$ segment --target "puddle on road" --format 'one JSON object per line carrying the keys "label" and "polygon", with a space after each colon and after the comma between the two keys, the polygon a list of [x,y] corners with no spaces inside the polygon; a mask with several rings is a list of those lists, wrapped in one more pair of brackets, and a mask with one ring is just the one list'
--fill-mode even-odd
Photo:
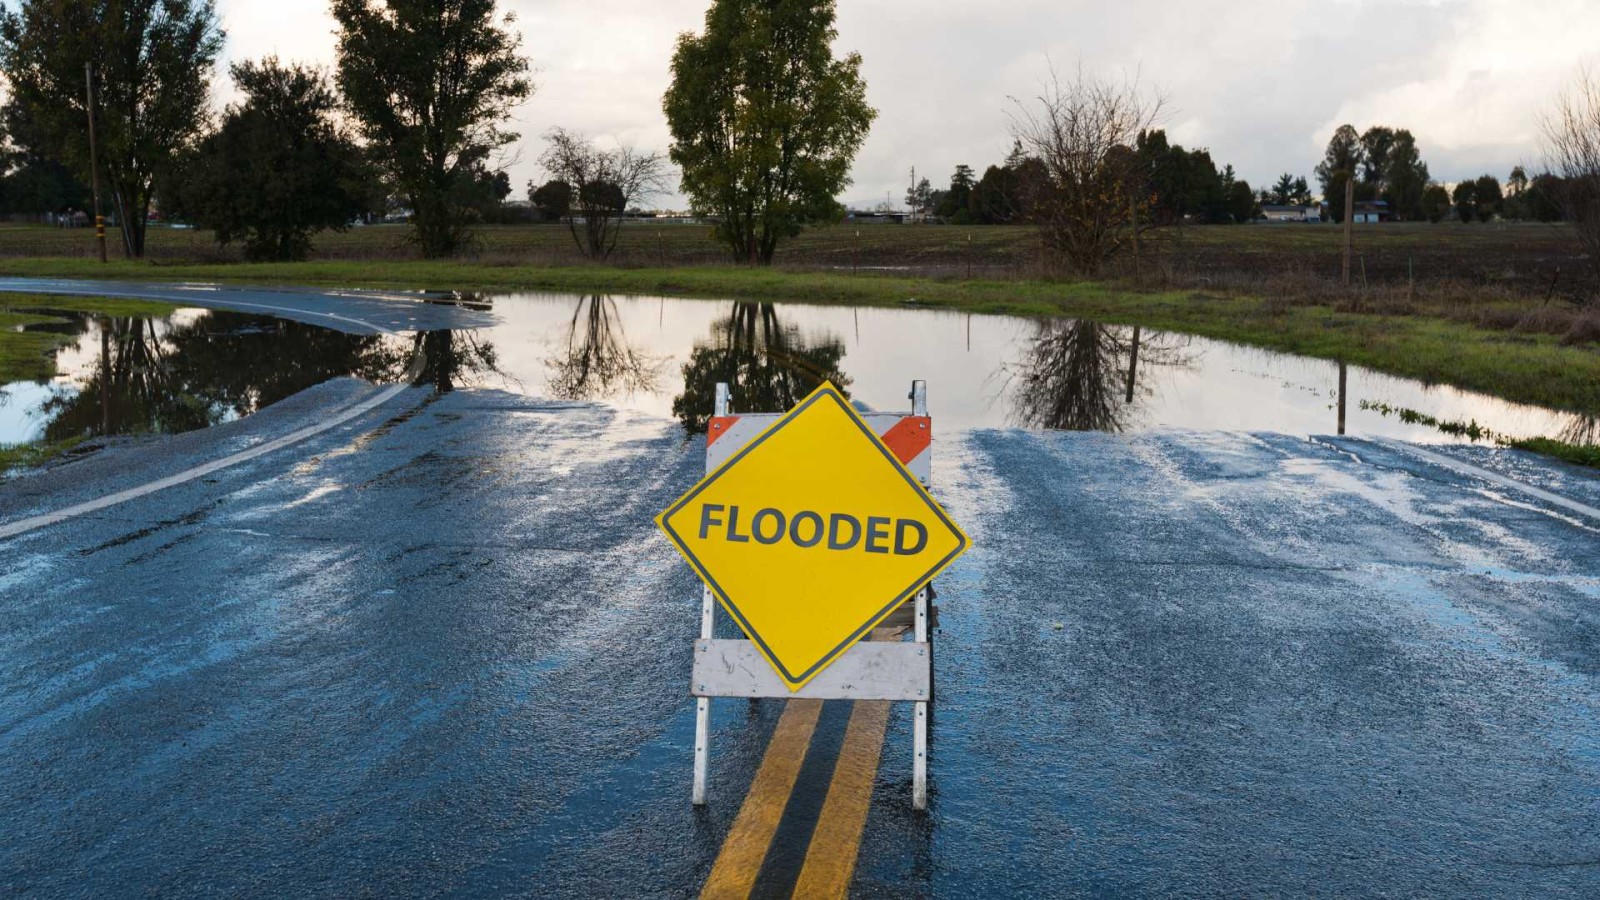
{"label": "puddle on road", "polygon": [[390,339],[354,335],[262,315],[185,308],[165,317],[109,316],[52,312],[58,320],[22,328],[71,335],[74,340],[55,351],[56,376],[44,383],[20,382],[0,386],[0,445],[126,434],[175,433],[230,422],[331,378],[349,375],[390,382],[406,369],[410,347]]}
{"label": "puddle on road", "polygon": [[0,444],[108,434],[182,431],[234,420],[331,377],[353,375],[383,382],[399,379],[418,345],[429,351],[424,380],[441,387],[480,386],[563,400],[591,400],[680,420],[690,432],[704,432],[716,382],[732,384],[734,410],[784,410],[827,378],[873,409],[902,409],[911,378],[928,380],[931,407],[942,428],[1006,427],[1122,431],[1169,427],[1314,434],[1343,432],[1426,442],[1472,441],[1474,429],[1437,426],[1476,423],[1479,436],[1556,437],[1575,443],[1600,442],[1598,421],[1348,367],[1189,336],[1075,320],[1044,321],[908,309],[864,309],[631,297],[519,294],[467,298],[475,308],[489,306],[501,322],[493,328],[392,338],[353,335],[257,315],[184,308],[167,318],[66,316],[49,327],[77,337],[57,353],[57,377],[44,384],[19,383],[0,387]]}

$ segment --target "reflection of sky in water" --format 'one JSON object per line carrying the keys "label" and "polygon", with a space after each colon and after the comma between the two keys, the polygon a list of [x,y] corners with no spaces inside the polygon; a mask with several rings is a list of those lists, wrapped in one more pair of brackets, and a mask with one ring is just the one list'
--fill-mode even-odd
{"label": "reflection of sky in water", "polygon": [[[847,348],[839,368],[850,377],[852,396],[879,409],[900,409],[913,377],[929,381],[930,407],[943,428],[1002,427],[1012,425],[1010,388],[1040,325],[1032,320],[933,311],[778,305],[778,317],[813,344],[834,337]],[[1189,336],[1142,334],[1139,398],[1127,423],[1131,427],[1164,427],[1322,434],[1336,431],[1338,365]],[[1442,420],[1474,421],[1515,437],[1554,434],[1571,417],[1445,387],[1432,387],[1352,367],[1348,374],[1347,431],[1422,441],[1454,440],[1425,425],[1410,425],[1359,407],[1362,400],[1418,410]],[[730,315],[732,302],[618,297],[615,301],[626,340],[636,351],[662,361],[659,391],[611,398],[611,402],[669,417],[673,397],[683,390],[681,369],[695,343],[707,341],[714,323]],[[530,393],[543,394],[551,372],[545,360],[564,352],[577,298],[561,295],[524,294],[495,298],[494,311],[503,323],[487,335],[496,348],[501,369]],[[1159,365],[1164,356],[1181,358],[1183,365]]]}
{"label": "reflection of sky in water", "polygon": [[[773,322],[793,336],[795,355],[837,341],[844,351],[838,365],[854,398],[880,410],[902,409],[911,379],[927,379],[932,410],[942,428],[1007,427],[1018,424],[1019,393],[1033,384],[1061,390],[1063,377],[1038,379],[1039,336],[1065,330],[1026,319],[919,310],[777,305],[769,316],[745,316],[740,322]],[[573,295],[523,294],[493,298],[499,325],[457,338],[456,347],[491,345],[499,373],[464,372],[463,384],[549,396],[571,382],[575,350],[603,343],[606,353],[584,358],[603,368],[623,360],[635,377],[615,378],[610,391],[588,382],[585,396],[666,418],[673,416],[673,400],[685,392],[684,368],[695,348],[726,337],[733,302],[617,297],[596,316],[593,302]],[[1130,329],[1114,328],[1096,345],[1109,348],[1099,363],[1097,401],[1109,407],[1124,429],[1163,427],[1325,434],[1337,429],[1338,365],[1197,338],[1142,332],[1136,400],[1130,409],[1124,397]],[[1444,421],[1470,421],[1512,437],[1558,434],[1571,417],[1443,387],[1438,389],[1352,367],[1348,374],[1347,431],[1422,441],[1455,440],[1426,425],[1405,423],[1361,407],[1363,401],[1416,410]],[[8,386],[0,410],[0,444],[39,439],[47,423],[39,408],[53,393],[71,396],[90,384],[99,364],[100,338],[92,321],[86,332],[57,353],[58,376],[52,387],[24,383]],[[261,370],[306,363],[292,358],[301,346],[321,352],[323,369],[308,367],[319,378],[345,373],[366,353],[377,351],[316,343],[315,329],[300,326],[288,336],[265,335],[284,356],[255,360]],[[182,326],[222,327],[209,311],[185,309],[152,330],[163,341]],[[385,344],[398,358],[410,352],[410,337]],[[241,380],[247,385],[266,378],[252,369]],[[216,414],[229,420],[237,414],[218,407]],[[245,321],[234,334],[253,334]]]}
{"label": "reflection of sky in water", "polygon": [[4,386],[0,391],[0,443],[23,443],[37,440],[42,436],[46,422],[39,410],[40,406],[59,390],[73,391],[70,386],[20,382]]}

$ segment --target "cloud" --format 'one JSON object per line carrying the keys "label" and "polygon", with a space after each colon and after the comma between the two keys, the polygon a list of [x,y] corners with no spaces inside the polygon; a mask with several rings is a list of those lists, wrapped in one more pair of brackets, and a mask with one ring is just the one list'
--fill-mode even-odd
{"label": "cloud", "polygon": [[[1437,178],[1452,180],[1538,159],[1536,113],[1570,76],[1600,31],[1600,5],[1588,0],[1231,0],[1015,0],[1003,4],[948,0],[850,0],[839,5],[839,52],[861,51],[870,100],[881,114],[857,161],[845,199],[864,205],[903,196],[912,166],[939,185],[960,162],[981,170],[1007,153],[1010,99],[1031,97],[1052,60],[1059,70],[1082,64],[1097,73],[1132,73],[1170,97],[1166,127],[1185,145],[1208,147],[1219,164],[1230,163],[1250,182],[1264,185],[1283,171],[1310,176],[1331,131],[1343,122],[1411,128]],[[543,176],[535,164],[544,131],[559,125],[605,139],[665,150],[669,137],[660,104],[676,35],[701,29],[708,0],[502,0],[501,9],[513,11],[538,74],[539,92],[514,117],[523,140],[511,171],[516,184]],[[334,41],[326,0],[218,0],[233,59],[269,53],[332,64]]]}

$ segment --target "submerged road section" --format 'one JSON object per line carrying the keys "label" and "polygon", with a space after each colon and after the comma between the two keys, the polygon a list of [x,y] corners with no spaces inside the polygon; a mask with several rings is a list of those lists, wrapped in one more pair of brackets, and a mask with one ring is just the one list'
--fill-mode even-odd
{"label": "submerged road section", "polygon": [[[671,421],[613,409],[475,389],[439,394],[419,387],[294,446],[0,543],[0,895],[39,897],[137,894],[613,897],[849,893],[861,897],[1226,895],[1591,897],[1600,891],[1600,525],[1577,507],[1600,507],[1600,479],[1516,452],[1432,448],[1453,466],[1394,445],[1350,439],[1180,432],[1126,436],[988,431],[939,434],[934,492],[972,535],[975,547],[940,582],[929,813],[911,810],[909,708],[720,700],[714,705],[710,806],[689,804],[694,709],[687,685],[701,590],[650,519],[699,478],[704,448]],[[152,479],[289,432],[372,389],[343,379],[231,424],[91,458],[0,486],[0,522]]]}
{"label": "submerged road section", "polygon": [[186,306],[257,312],[354,333],[376,334],[443,329],[467,329],[491,325],[496,320],[488,313],[441,301],[449,297],[443,294],[328,288],[268,287],[206,283],[166,283],[80,279],[0,278],[0,293],[141,299]]}

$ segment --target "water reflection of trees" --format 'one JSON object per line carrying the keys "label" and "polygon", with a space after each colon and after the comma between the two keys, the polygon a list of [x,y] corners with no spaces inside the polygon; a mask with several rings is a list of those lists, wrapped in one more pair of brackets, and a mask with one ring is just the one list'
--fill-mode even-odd
{"label": "water reflection of trees", "polygon": [[441,393],[448,393],[459,387],[478,383],[484,372],[499,372],[497,353],[492,343],[481,341],[475,331],[436,330],[416,333],[412,342],[413,354],[422,354],[412,358],[421,364],[421,369],[412,377],[415,385],[431,385]]}
{"label": "water reflection of trees", "polygon": [[839,368],[846,348],[836,336],[808,340],[795,326],[781,323],[774,304],[734,303],[731,315],[714,323],[707,343],[697,343],[683,368],[684,392],[674,399],[673,412],[691,435],[706,432],[714,403],[716,383],[730,385],[730,404],[736,412],[785,412],[827,380],[846,393],[850,380]]}
{"label": "water reflection of trees", "polygon": [[1166,335],[1156,339],[1137,328],[1130,329],[1084,320],[1057,319],[1040,322],[1021,362],[1006,366],[1011,397],[1011,418],[1021,426],[1059,430],[1119,432],[1127,428],[1136,412],[1140,401],[1154,394],[1149,382],[1141,379],[1149,368],[1188,365],[1182,346]]}
{"label": "water reflection of trees", "polygon": [[628,343],[620,314],[612,298],[595,295],[581,298],[573,312],[564,350],[546,362],[552,371],[548,389],[555,398],[570,400],[595,400],[622,394],[630,395],[656,391],[662,361],[635,349]]}
{"label": "water reflection of trees", "polygon": [[1559,433],[1558,438],[1562,442],[1578,446],[1600,446],[1600,417],[1586,416],[1573,416]]}
{"label": "water reflection of trees", "polygon": [[[71,437],[143,432],[171,433],[200,428],[248,414],[336,376],[352,375],[373,380],[391,380],[405,370],[406,349],[375,335],[352,335],[301,323],[264,316],[216,311],[166,325],[150,318],[116,317],[96,319],[100,345],[97,361],[75,394],[60,394],[47,401],[40,411],[49,419],[44,439],[54,441]],[[91,320],[78,317],[80,333],[88,333]]]}

